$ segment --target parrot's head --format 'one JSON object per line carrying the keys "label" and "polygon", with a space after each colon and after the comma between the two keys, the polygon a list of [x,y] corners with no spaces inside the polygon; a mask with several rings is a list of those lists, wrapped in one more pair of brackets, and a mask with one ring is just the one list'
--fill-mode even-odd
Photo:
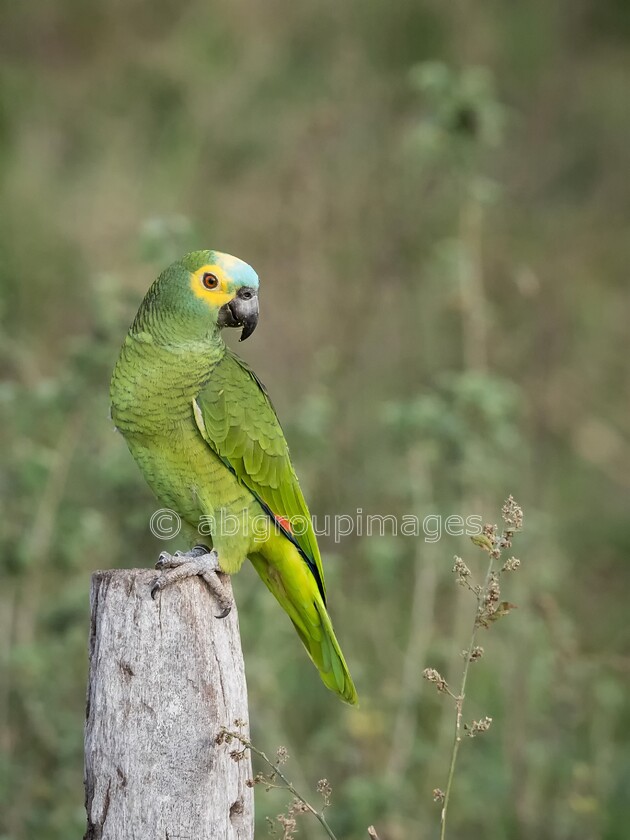
{"label": "parrot's head", "polygon": [[[233,256],[216,251],[204,250],[189,253],[167,268],[156,281],[148,292],[139,314],[145,310],[167,316],[183,328],[190,339],[201,338],[223,327],[242,327],[241,341],[247,339],[256,328],[259,313],[258,300],[259,279],[255,271],[245,262]],[[143,326],[150,319],[143,317]]]}

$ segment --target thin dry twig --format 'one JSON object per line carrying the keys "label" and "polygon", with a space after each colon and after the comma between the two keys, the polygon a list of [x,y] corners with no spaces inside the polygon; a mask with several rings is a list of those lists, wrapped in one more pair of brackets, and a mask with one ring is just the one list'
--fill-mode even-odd
{"label": "thin dry twig", "polygon": [[470,664],[481,659],[484,649],[476,644],[479,628],[487,628],[514,608],[513,604],[500,600],[500,577],[503,572],[515,572],[521,563],[511,556],[497,571],[495,565],[501,557],[502,551],[511,547],[514,534],[522,528],[523,518],[522,510],[511,495],[502,507],[502,517],[506,526],[500,534],[495,525],[485,525],[482,534],[473,538],[473,542],[488,553],[489,561],[483,586],[473,585],[471,572],[461,558],[456,557],[453,570],[458,583],[473,593],[478,601],[468,646],[462,651],[464,662],[458,693],[452,692],[445,680],[435,668],[424,668],[423,677],[435,685],[438,691],[451,697],[455,702],[455,716],[453,742],[445,792],[438,788],[433,791],[434,801],[442,802],[440,840],[445,840],[447,817],[457,760],[463,736],[474,737],[487,731],[491,726],[492,718],[486,717],[469,725],[462,724],[463,709]]}
{"label": "thin dry twig", "polygon": [[[269,767],[271,772],[267,776],[260,774],[250,781],[252,786],[258,783],[264,784],[266,789],[284,789],[290,792],[302,807],[303,811],[310,813],[318,820],[330,840],[338,840],[327,821],[323,812],[330,802],[330,789],[326,780],[321,780],[317,787],[324,798],[324,807],[321,811],[317,809],[295,788],[293,784],[278,766],[288,758],[283,748],[279,748],[277,761],[273,762],[263,751],[259,749],[245,736],[240,732],[224,729],[218,735],[217,742],[228,742],[232,739],[237,740],[242,746],[244,750],[249,750],[256,755]],[[234,752],[233,757],[238,760],[240,752]],[[276,777],[281,780],[282,784],[275,784]]]}

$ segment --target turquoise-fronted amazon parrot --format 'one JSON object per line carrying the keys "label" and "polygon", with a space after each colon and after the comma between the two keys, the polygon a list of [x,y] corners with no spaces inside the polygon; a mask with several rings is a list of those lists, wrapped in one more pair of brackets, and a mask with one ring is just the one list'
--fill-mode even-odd
{"label": "turquoise-fronted amazon parrot", "polygon": [[258,276],[251,267],[240,259],[215,251],[194,251],[168,267],[149,288],[122,346],[111,382],[112,417],[154,493],[163,505],[175,511],[192,531],[204,533],[203,543],[184,553],[160,555],[154,595],[167,584],[191,575],[202,575],[216,596],[225,615],[231,604],[216,573],[235,574],[247,557],[290,618],[326,686],[351,704],[357,703],[357,694],[328,616],[322,562],[310,516],[289,453],[284,434],[268,394],[252,369],[226,346],[221,333],[224,327],[242,327],[241,341],[253,333],[258,320]]}

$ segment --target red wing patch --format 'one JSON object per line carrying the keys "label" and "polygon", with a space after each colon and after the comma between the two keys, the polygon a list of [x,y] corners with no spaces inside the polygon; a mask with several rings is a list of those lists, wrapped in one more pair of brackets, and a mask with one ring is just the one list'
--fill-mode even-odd
{"label": "red wing patch", "polygon": [[292,534],[292,530],[290,522],[288,519],[279,515],[275,515],[276,520],[287,533]]}

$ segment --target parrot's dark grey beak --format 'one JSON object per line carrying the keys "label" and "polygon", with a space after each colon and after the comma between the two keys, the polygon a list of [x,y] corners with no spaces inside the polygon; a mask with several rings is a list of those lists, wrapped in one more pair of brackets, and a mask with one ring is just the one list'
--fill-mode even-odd
{"label": "parrot's dark grey beak", "polygon": [[249,287],[242,287],[234,298],[219,310],[218,323],[220,327],[243,327],[239,341],[245,341],[254,331],[258,322],[259,310],[257,290]]}

